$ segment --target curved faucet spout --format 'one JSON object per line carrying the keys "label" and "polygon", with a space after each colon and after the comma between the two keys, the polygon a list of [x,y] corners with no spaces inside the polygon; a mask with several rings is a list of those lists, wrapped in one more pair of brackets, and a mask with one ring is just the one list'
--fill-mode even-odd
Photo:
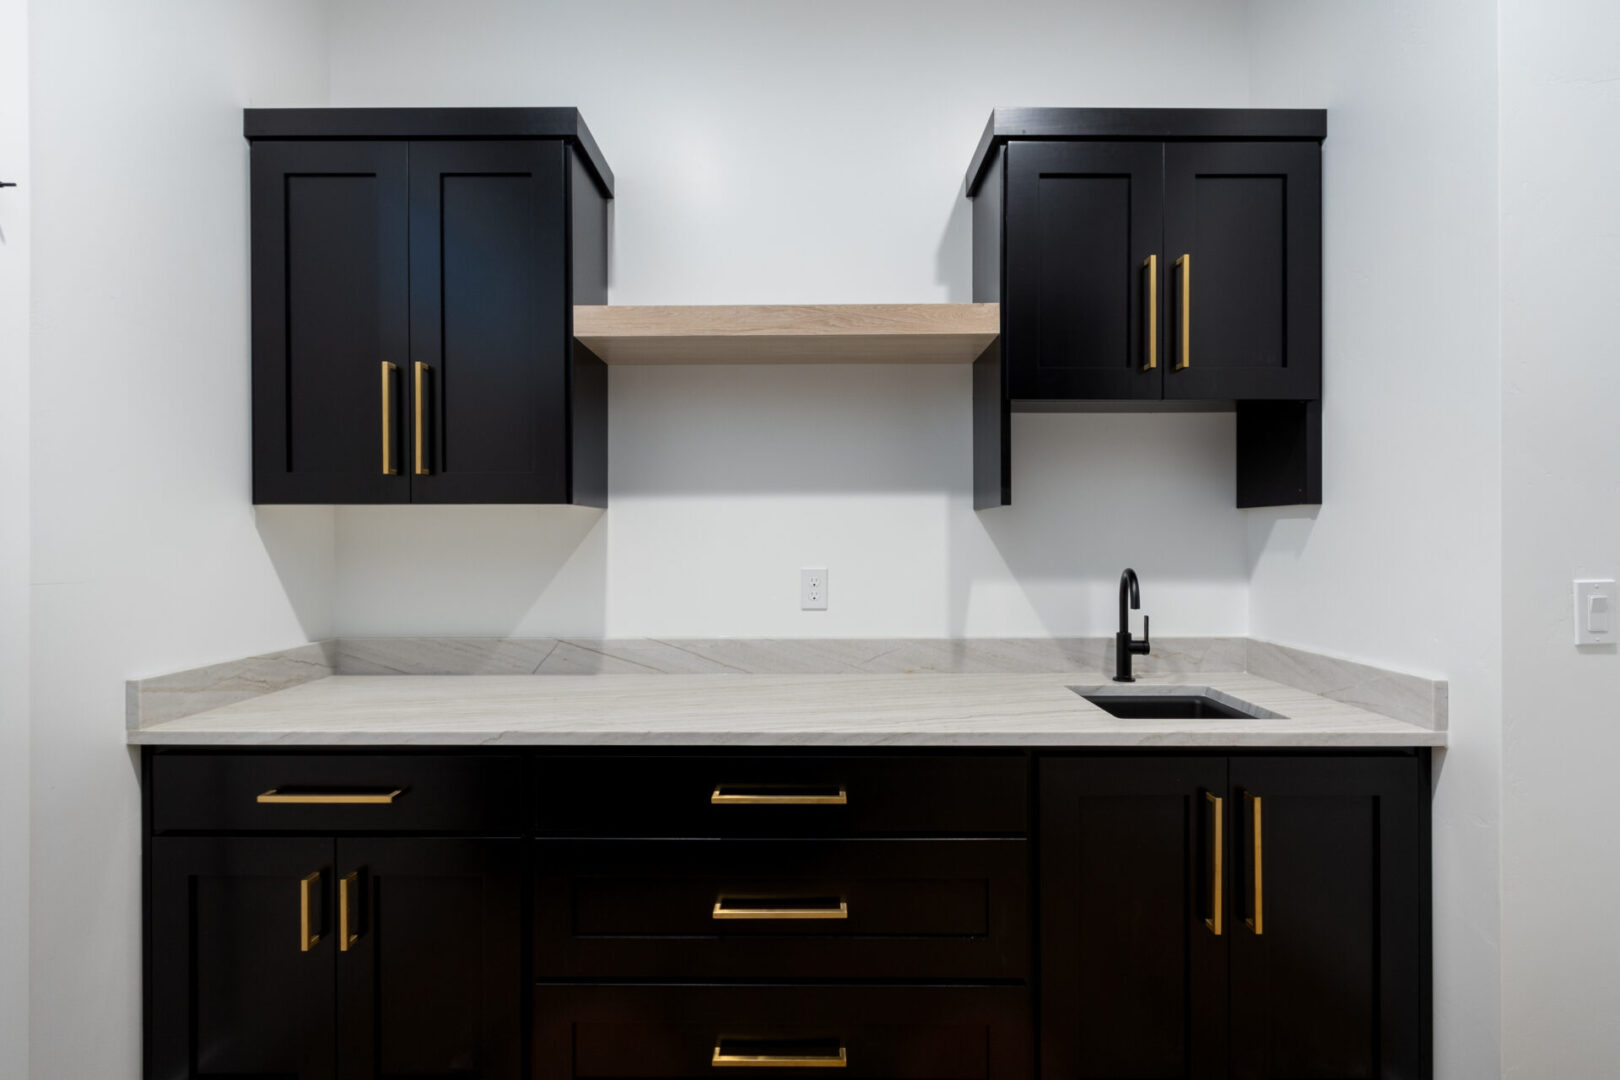
{"label": "curved faucet spout", "polygon": [[1119,629],[1122,633],[1128,631],[1128,609],[1139,609],[1140,605],[1139,581],[1135,569],[1127,567],[1121,574],[1119,590]]}
{"label": "curved faucet spout", "polygon": [[1134,682],[1131,659],[1132,655],[1147,655],[1150,649],[1148,630],[1148,619],[1144,616],[1144,632],[1141,641],[1133,641],[1129,628],[1129,610],[1140,608],[1140,591],[1138,578],[1133,568],[1126,568],[1121,575],[1119,597],[1119,628],[1116,638],[1116,666],[1115,681]]}

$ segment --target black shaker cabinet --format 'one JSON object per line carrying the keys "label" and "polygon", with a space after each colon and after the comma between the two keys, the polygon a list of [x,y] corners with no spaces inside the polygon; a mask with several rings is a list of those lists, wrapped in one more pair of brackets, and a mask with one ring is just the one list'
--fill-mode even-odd
{"label": "black shaker cabinet", "polygon": [[982,508],[1010,503],[1007,425],[1012,410],[1063,408],[1235,408],[1238,419],[1237,504],[1251,506],[1320,502],[1321,290],[1320,145],[1325,134],[1325,113],[1308,110],[1005,109],[994,112],[967,178],[974,203],[974,300],[1001,302],[1003,330],[999,348],[985,354],[975,383],[975,506]]}
{"label": "black shaker cabinet", "polygon": [[607,302],[607,210],[613,179],[575,109],[300,109],[245,111],[245,131],[252,143],[253,443],[255,503],[606,503],[606,374],[602,363],[572,337],[572,305]]}
{"label": "black shaker cabinet", "polygon": [[1430,1042],[1428,761],[1412,754],[1325,756],[1277,755],[1233,757],[1214,755],[1047,758],[1041,772],[1042,1055],[1045,1080],[1115,1077],[1257,1080],[1412,1080],[1431,1076]]}

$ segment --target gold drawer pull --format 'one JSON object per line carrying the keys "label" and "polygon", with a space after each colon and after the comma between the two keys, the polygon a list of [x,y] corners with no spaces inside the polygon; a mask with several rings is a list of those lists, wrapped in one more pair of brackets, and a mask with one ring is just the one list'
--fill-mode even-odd
{"label": "gold drawer pull", "polygon": [[1252,915],[1244,920],[1256,936],[1264,934],[1263,911],[1263,847],[1262,798],[1245,791],[1245,801],[1249,809],[1252,826]]}
{"label": "gold drawer pull", "polygon": [[847,788],[843,785],[806,785],[797,787],[782,785],[719,784],[712,790],[711,805],[848,805]]}
{"label": "gold drawer pull", "polygon": [[[846,1068],[848,1064],[846,1048],[835,1040],[825,1040],[828,1050],[820,1050],[818,1044],[822,1041],[777,1041],[723,1038],[716,1041],[711,1062],[714,1068],[731,1067],[757,1068],[772,1067],[801,1068]],[[772,1053],[768,1051],[773,1047],[780,1047],[784,1052]]]}
{"label": "gold drawer pull", "polygon": [[334,791],[330,792],[289,790],[285,792],[279,788],[273,788],[257,796],[256,802],[260,804],[341,805],[392,805],[404,792],[404,788],[372,791]]}
{"label": "gold drawer pull", "polygon": [[718,920],[839,920],[849,918],[847,901],[841,898],[813,898],[788,900],[762,897],[722,897],[714,903],[712,918]]}
{"label": "gold drawer pull", "polygon": [[431,473],[426,444],[426,408],[427,380],[431,370],[428,364],[419,361],[414,364],[413,405],[414,431],[414,475],[425,476]]}
{"label": "gold drawer pull", "polygon": [[394,439],[393,423],[394,419],[393,384],[397,366],[384,360],[381,364],[381,416],[382,438],[382,474],[387,475],[398,475],[398,467],[394,459]]}
{"label": "gold drawer pull", "polygon": [[356,914],[351,912],[351,905],[358,904],[359,878],[359,871],[353,871],[339,879],[339,948],[341,952],[348,952],[359,940],[358,921]]}
{"label": "gold drawer pull", "polygon": [[1212,841],[1210,858],[1211,872],[1211,916],[1204,920],[1206,927],[1216,936],[1222,936],[1224,927],[1223,906],[1224,867],[1223,862],[1224,845],[1223,828],[1223,812],[1224,800],[1206,791],[1206,799],[1209,804],[1212,817]]}
{"label": "gold drawer pull", "polygon": [[1157,369],[1158,355],[1158,327],[1159,323],[1157,254],[1147,256],[1142,265],[1147,277],[1147,301],[1145,305],[1146,319],[1146,358],[1142,366],[1143,372]]}
{"label": "gold drawer pull", "polygon": [[308,952],[320,942],[321,936],[319,930],[312,930],[313,913],[312,908],[312,886],[318,885],[322,876],[322,871],[318,870],[301,879],[299,888],[300,902],[300,929],[299,946],[301,952]]}
{"label": "gold drawer pull", "polygon": [[1175,360],[1173,371],[1182,371],[1190,367],[1190,324],[1191,254],[1181,255],[1175,262],[1175,267],[1180,270],[1179,323],[1179,353]]}

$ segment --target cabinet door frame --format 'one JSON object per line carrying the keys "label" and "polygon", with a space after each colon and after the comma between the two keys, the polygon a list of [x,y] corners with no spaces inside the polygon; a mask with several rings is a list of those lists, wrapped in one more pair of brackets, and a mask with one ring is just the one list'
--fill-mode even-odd
{"label": "cabinet door frame", "polygon": [[[257,141],[251,151],[251,296],[253,501],[257,504],[369,504],[409,502],[410,486],[404,427],[408,358],[408,248],[407,243],[408,145],[401,141],[290,141]],[[378,182],[376,267],[379,287],[376,334],[376,375],[358,381],[374,389],[374,394],[348,412],[349,421],[374,434],[367,441],[376,455],[359,459],[353,472],[290,472],[291,439],[290,317],[287,179],[298,175],[375,176]],[[397,473],[383,473],[382,366],[384,362],[395,364],[392,380],[393,456]]]}
{"label": "cabinet door frame", "polygon": [[[197,923],[195,880],[200,876],[285,877],[287,911],[285,925],[264,930],[278,936],[297,965],[308,968],[295,985],[283,986],[281,996],[287,1007],[276,1016],[279,1022],[295,1009],[302,1012],[304,1036],[298,1080],[335,1080],[336,1004],[334,970],[333,846],[330,837],[157,837],[150,839],[146,905],[148,944],[146,962],[145,1075],[167,1079],[200,1076],[195,1054],[197,1005],[196,964],[205,952],[217,955],[223,943],[202,940]],[[300,880],[316,870],[322,874],[310,896],[322,937],[307,951],[298,950]],[[263,981],[269,974],[259,970],[243,976]]]}
{"label": "cabinet door frame", "polygon": [[[1002,352],[1009,398],[1015,401],[1088,400],[1157,400],[1163,396],[1163,375],[1167,361],[1165,283],[1167,279],[1163,243],[1164,196],[1163,144],[1158,142],[1030,142],[1014,142],[1008,145],[1005,215],[1005,279]],[[1041,217],[1040,186],[1043,178],[1056,175],[1125,178],[1129,183],[1128,253],[1116,272],[1127,280],[1128,310],[1116,313],[1126,324],[1126,353],[1104,364],[1070,367],[1043,364],[1041,289],[1045,276],[1041,255],[1042,236],[1048,227]],[[1157,258],[1156,366],[1147,370],[1147,303],[1150,278],[1142,263],[1151,256]]]}
{"label": "cabinet door frame", "polygon": [[[1110,1074],[1086,1070],[1085,1033],[1073,1020],[1084,1013],[1085,981],[1105,979],[1101,973],[1081,969],[1082,929],[1068,914],[1080,906],[1085,889],[1094,885],[1083,877],[1078,853],[1085,839],[1080,804],[1086,799],[1181,798],[1184,802],[1183,938],[1174,945],[1183,957],[1184,997],[1177,1019],[1185,1023],[1184,1069],[1171,1075],[1189,1080],[1223,1080],[1227,1067],[1227,989],[1229,918],[1218,937],[1202,921],[1212,910],[1211,875],[1219,871],[1222,901],[1230,896],[1230,876],[1213,848],[1216,805],[1207,796],[1223,796],[1227,786],[1227,761],[1222,755],[1144,756],[1089,754],[1073,757],[1043,756],[1039,765],[1040,1031],[1042,1076],[1057,1080]],[[1118,866],[1119,876],[1131,874],[1130,866]]]}
{"label": "cabinet door frame", "polygon": [[1201,264],[1199,259],[1197,185],[1200,178],[1282,178],[1285,217],[1280,226],[1285,249],[1281,280],[1283,290],[1282,367],[1208,366],[1209,351],[1200,352],[1199,312],[1192,311],[1189,367],[1175,371],[1175,358],[1166,368],[1163,393],[1166,399],[1217,400],[1311,400],[1320,398],[1322,362],[1321,150],[1318,143],[1302,141],[1232,141],[1228,142],[1167,142],[1164,159],[1164,246],[1168,267],[1169,351],[1179,354],[1182,336],[1180,282],[1174,263],[1183,253],[1192,255],[1191,288],[1194,309],[1198,305]]}

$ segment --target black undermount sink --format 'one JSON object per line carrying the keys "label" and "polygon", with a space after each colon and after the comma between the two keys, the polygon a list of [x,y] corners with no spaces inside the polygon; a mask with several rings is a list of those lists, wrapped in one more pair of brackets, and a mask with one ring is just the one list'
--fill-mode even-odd
{"label": "black undermount sink", "polygon": [[1171,694],[1084,692],[1076,688],[1083,698],[1116,717],[1130,719],[1242,719],[1265,715],[1265,711],[1257,709],[1246,710],[1202,694]]}

